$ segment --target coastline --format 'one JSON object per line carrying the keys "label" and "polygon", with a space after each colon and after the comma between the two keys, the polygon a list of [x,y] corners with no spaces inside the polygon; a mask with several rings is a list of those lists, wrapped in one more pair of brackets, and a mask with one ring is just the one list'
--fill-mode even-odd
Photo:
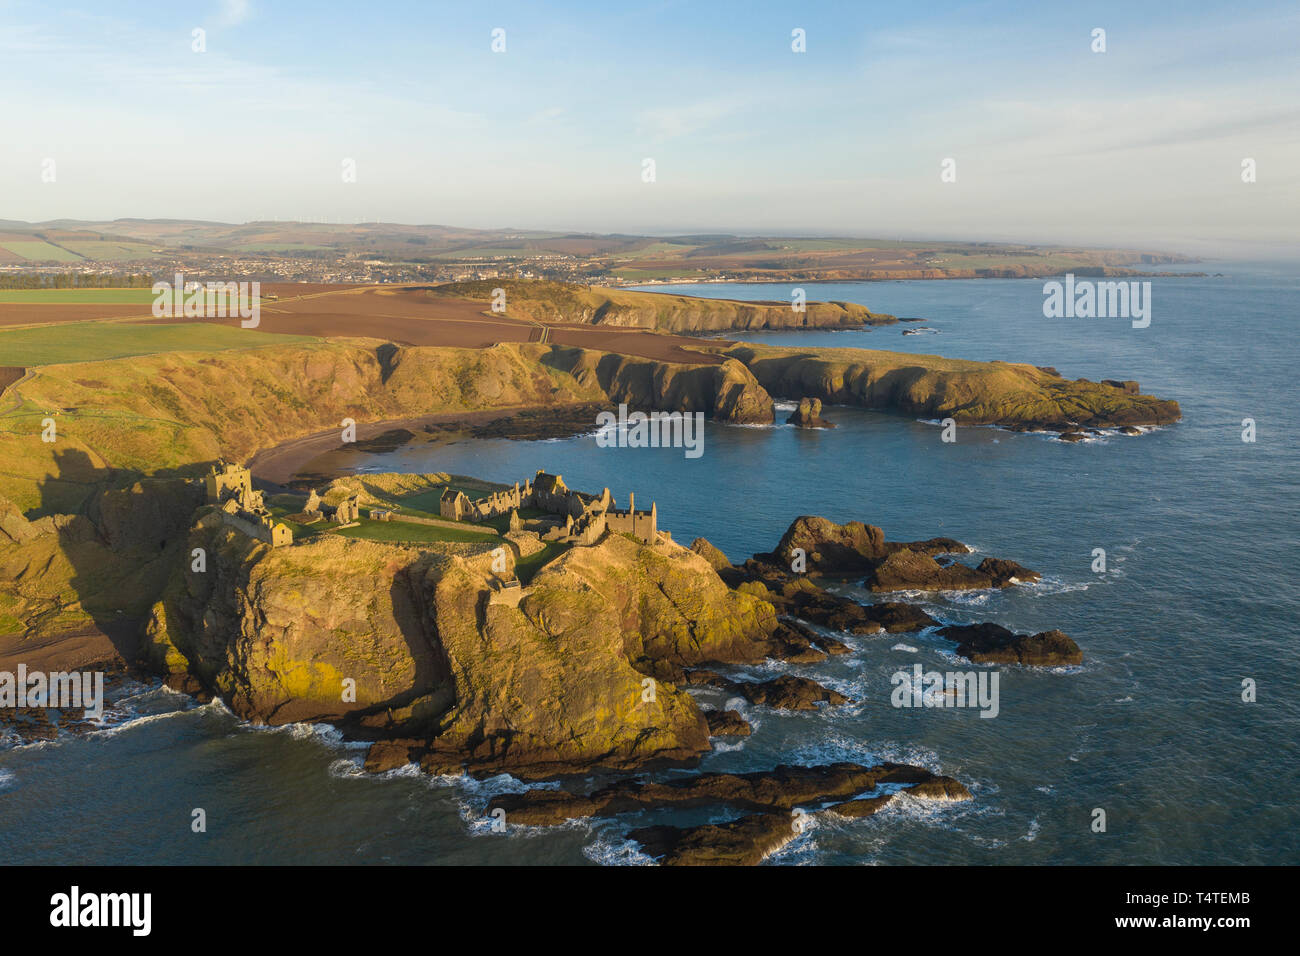
{"label": "coastline", "polygon": [[[311,463],[336,453],[343,455],[364,453],[364,449],[349,449],[339,441],[339,428],[332,428],[258,450],[248,461],[247,465],[254,478],[285,487]],[[452,424],[468,426],[484,425],[499,419],[513,418],[522,413],[544,410],[582,407],[588,403],[567,403],[556,406],[530,405],[514,406],[466,412],[446,412],[356,424],[357,442],[372,440],[390,431],[405,429],[419,434],[428,426]],[[431,445],[439,440],[434,433],[426,439]]]}

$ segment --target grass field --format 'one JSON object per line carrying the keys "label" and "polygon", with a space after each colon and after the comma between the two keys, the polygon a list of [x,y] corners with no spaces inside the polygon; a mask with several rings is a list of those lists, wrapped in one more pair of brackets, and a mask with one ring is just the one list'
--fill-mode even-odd
{"label": "grass field", "polygon": [[427,517],[436,518],[440,517],[440,498],[444,489],[449,487],[456,491],[462,491],[472,500],[486,496],[491,492],[482,487],[454,482],[444,485],[440,485],[432,489],[393,499],[402,512],[418,517]]}
{"label": "grass field", "polygon": [[207,323],[146,325],[138,324],[83,322],[0,332],[0,364],[8,366],[34,366],[83,362],[175,351],[214,351],[282,345],[298,345],[321,341],[315,337],[266,333]]}
{"label": "grass field", "polygon": [[0,289],[0,304],[152,304],[155,297],[149,288],[62,289],[24,289],[12,290]]}
{"label": "grass field", "polygon": [[75,262],[82,261],[80,257],[73,253],[66,250],[42,241],[6,241],[0,245],[7,250],[28,260],[37,261],[45,261],[50,260],[64,262]]}
{"label": "grass field", "polygon": [[334,533],[349,537],[392,542],[439,542],[484,543],[497,539],[494,533],[441,526],[425,525],[399,521],[383,522],[362,518],[357,526],[340,530]]}
{"label": "grass field", "polygon": [[314,244],[286,242],[281,243],[271,242],[259,243],[240,244],[235,248],[247,252],[284,252],[307,251],[325,251],[330,250],[334,247]]}
{"label": "grass field", "polygon": [[106,261],[147,258],[154,256],[149,245],[97,240],[86,240],[82,241],[69,241],[61,244],[77,254],[93,260]]}

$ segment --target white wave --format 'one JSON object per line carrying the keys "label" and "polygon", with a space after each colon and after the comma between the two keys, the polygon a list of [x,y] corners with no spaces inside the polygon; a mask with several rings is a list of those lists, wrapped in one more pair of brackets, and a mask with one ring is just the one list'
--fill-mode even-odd
{"label": "white wave", "polygon": [[354,758],[339,758],[331,762],[328,768],[328,775],[335,778],[364,778],[368,776],[364,771],[362,759]]}
{"label": "white wave", "polygon": [[643,852],[639,844],[629,839],[615,840],[598,831],[595,841],[582,848],[583,855],[597,864],[608,866],[648,866],[655,865],[654,859]]}
{"label": "white wave", "polygon": [[13,772],[4,768],[0,768],[0,793],[13,787],[17,777]]}
{"label": "white wave", "polygon": [[730,753],[740,751],[744,749],[747,738],[742,737],[736,738],[734,742],[728,742],[726,738],[714,738],[711,742],[712,753]]}
{"label": "white wave", "polygon": [[104,738],[113,737],[123,732],[189,713],[185,710],[178,710],[152,714],[126,719],[121,723],[88,732],[85,736],[93,738]]}
{"label": "white wave", "polygon": [[1055,596],[1061,594],[1088,590],[1091,582],[1079,581],[1068,581],[1059,577],[1046,575],[1038,582],[1025,583],[1018,585],[1020,591],[1036,598]]}
{"label": "white wave", "polygon": [[892,646],[890,650],[911,653],[918,653],[918,648],[901,642]]}

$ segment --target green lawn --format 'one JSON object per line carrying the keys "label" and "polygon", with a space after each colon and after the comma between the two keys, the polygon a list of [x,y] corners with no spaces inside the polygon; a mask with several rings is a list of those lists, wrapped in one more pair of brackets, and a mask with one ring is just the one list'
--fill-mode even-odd
{"label": "green lawn", "polygon": [[490,492],[480,487],[453,482],[443,485],[392,500],[400,507],[401,512],[415,516],[436,518],[440,517],[440,498],[445,488],[449,487],[454,490],[464,492],[471,501],[487,496]]}
{"label": "green lawn", "polygon": [[0,304],[151,304],[156,297],[149,288],[106,288],[100,289],[78,288],[52,289],[20,289],[12,290],[0,289]]}
{"label": "green lawn", "polygon": [[349,537],[392,542],[443,542],[486,543],[497,539],[496,535],[489,532],[443,526],[425,525],[399,521],[383,522],[362,518],[357,526],[334,532]]}
{"label": "green lawn", "polygon": [[307,344],[322,341],[316,337],[268,333],[201,322],[157,325],[93,322],[78,322],[0,332],[0,364],[15,366],[37,366],[102,360],[173,351],[217,351],[243,348]]}

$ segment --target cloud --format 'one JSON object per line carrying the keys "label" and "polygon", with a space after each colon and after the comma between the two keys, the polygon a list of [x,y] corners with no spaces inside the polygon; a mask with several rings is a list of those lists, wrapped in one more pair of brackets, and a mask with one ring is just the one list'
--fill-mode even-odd
{"label": "cloud", "polygon": [[652,108],[643,111],[637,116],[638,133],[644,138],[656,141],[663,141],[685,136],[717,126],[720,122],[741,111],[745,104],[738,100],[715,99],[681,106]]}
{"label": "cloud", "polygon": [[252,15],[252,7],[249,0],[222,0],[216,22],[222,27],[234,27],[244,22]]}

